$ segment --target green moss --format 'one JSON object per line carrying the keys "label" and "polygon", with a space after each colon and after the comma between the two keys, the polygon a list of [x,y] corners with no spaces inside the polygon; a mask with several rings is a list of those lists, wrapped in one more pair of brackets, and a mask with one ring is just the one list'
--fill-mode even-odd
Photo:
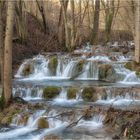
{"label": "green moss", "polygon": [[82,93],[82,97],[84,101],[96,101],[97,100],[97,96],[96,91],[93,87],[88,87],[84,88],[84,89]]}
{"label": "green moss", "polygon": [[38,128],[41,129],[45,128],[49,128],[49,124],[47,120],[44,118],[39,118],[37,124],[38,122]]}
{"label": "green moss", "polygon": [[128,62],[124,65],[126,69],[128,69],[132,71],[136,71],[136,75],[139,76],[140,76],[140,66],[137,62],[133,61],[129,62]]}
{"label": "green moss", "polygon": [[51,99],[57,96],[57,94],[58,96],[61,90],[61,88],[59,87],[54,86],[50,86],[45,88],[44,87],[43,93],[43,97],[46,99]]}
{"label": "green moss", "polygon": [[67,96],[68,99],[76,99],[76,94],[78,91],[78,89],[73,87],[72,87],[68,89]]}
{"label": "green moss", "polygon": [[116,80],[116,72],[113,67],[112,65],[108,64],[101,64],[99,67],[99,79],[102,80],[110,82],[115,82]]}
{"label": "green moss", "polygon": [[58,63],[58,61],[57,56],[54,56],[50,58],[49,61],[48,67],[49,67],[52,73],[52,75],[55,75],[56,74],[56,70]]}
{"label": "green moss", "polygon": [[81,61],[77,64],[78,72],[81,72],[83,69],[84,61]]}

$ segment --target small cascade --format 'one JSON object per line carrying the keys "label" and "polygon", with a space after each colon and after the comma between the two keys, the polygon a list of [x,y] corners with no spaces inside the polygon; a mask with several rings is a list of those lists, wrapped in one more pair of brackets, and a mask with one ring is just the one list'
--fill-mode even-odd
{"label": "small cascade", "polygon": [[125,84],[130,84],[128,83],[133,84],[139,84],[140,82],[140,80],[137,76],[135,72],[136,71],[131,71],[125,68],[124,65],[125,64],[115,64],[113,65],[117,74],[119,74],[119,80],[118,81]]}
{"label": "small cascade", "polygon": [[43,89],[39,87],[16,87],[14,88],[13,89],[13,96],[16,97],[20,97],[24,99],[25,100],[38,100],[42,99]]}
{"label": "small cascade", "polygon": [[115,91],[114,89],[114,91],[110,89],[106,89],[106,95],[105,93],[102,97],[101,95],[100,98],[95,102],[98,104],[103,104],[117,106],[128,106],[132,104],[136,104],[136,105],[140,104],[140,100],[139,93],[135,92],[132,92],[128,91],[128,92],[124,90],[125,91],[120,91],[116,89]]}
{"label": "small cascade", "polygon": [[80,120],[76,127],[77,128],[83,128],[87,130],[88,128],[88,130],[92,130],[100,128],[103,126],[103,121],[105,117],[101,114],[97,115],[93,116],[94,117],[89,120],[83,120],[85,119]]}
{"label": "small cascade", "polygon": [[82,90],[80,88],[79,90],[76,94],[76,98],[74,99],[68,99],[67,96],[67,90],[69,89],[65,88],[62,88],[62,90],[60,94],[59,93],[58,97],[57,97],[53,100],[53,102],[54,100],[53,105],[68,106],[71,106],[78,103],[82,101],[81,96],[80,98],[80,94]]}
{"label": "small cascade", "polygon": [[76,71],[76,67],[78,63],[78,61],[71,61],[67,66],[65,69],[63,75],[62,73],[62,77],[66,77],[70,78],[74,76]]}
{"label": "small cascade", "polygon": [[135,83],[140,82],[140,80],[137,76],[135,72],[131,72],[127,75],[126,75],[125,79],[121,82],[125,82],[123,83],[128,82],[129,82],[131,85],[133,81]]}
{"label": "small cascade", "polygon": [[[6,132],[0,133],[0,139],[12,139],[10,138],[14,139],[15,137],[15,139],[20,136],[22,136],[26,134],[30,133],[36,130],[37,130],[37,128],[35,124],[37,119],[46,112],[44,111],[46,110],[41,110],[39,111],[35,111],[37,112],[33,114],[28,120],[28,122],[26,126],[22,127],[20,125],[20,127],[10,131]],[[16,124],[17,121],[13,120],[11,125],[17,125],[19,124]],[[14,122],[16,123],[14,124],[12,123]],[[17,118],[18,120],[18,117]]]}

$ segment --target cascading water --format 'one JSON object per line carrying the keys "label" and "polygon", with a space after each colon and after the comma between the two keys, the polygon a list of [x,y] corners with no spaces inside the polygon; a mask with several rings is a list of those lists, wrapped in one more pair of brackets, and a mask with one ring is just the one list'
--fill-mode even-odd
{"label": "cascading water", "polygon": [[13,88],[13,96],[16,97],[20,97],[26,100],[38,100],[42,99],[43,89],[38,87],[17,87]]}
{"label": "cascading water", "polygon": [[64,87],[63,89],[62,87],[62,90],[60,94],[53,100],[53,105],[67,106],[71,106],[78,103],[82,101],[82,99],[80,97],[81,89],[79,89],[79,90],[76,94],[76,98],[74,99],[68,99],[67,96],[67,91],[68,89]]}

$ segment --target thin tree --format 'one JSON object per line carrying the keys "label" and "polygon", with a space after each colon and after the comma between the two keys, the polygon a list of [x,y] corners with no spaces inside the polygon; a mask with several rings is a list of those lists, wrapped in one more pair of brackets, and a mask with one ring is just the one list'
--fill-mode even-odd
{"label": "thin tree", "polygon": [[136,5],[135,18],[135,37],[134,35],[135,43],[135,61],[138,63],[140,63],[140,1],[138,1],[140,0],[136,1]]}
{"label": "thin tree", "polygon": [[5,105],[9,105],[8,104],[12,97],[12,42],[13,32],[14,16],[15,1],[8,1],[7,6],[8,10],[7,8],[7,14],[6,29],[5,40],[4,57],[4,91]]}
{"label": "thin tree", "polygon": [[21,0],[17,1],[16,2],[15,8],[16,18],[16,25],[17,31],[19,38],[19,40],[22,42],[20,43],[25,43],[27,40],[28,31],[27,30],[27,19],[25,9],[25,2]]}
{"label": "thin tree", "polygon": [[70,36],[68,24],[67,10],[67,6],[68,7],[65,3],[68,3],[70,1],[68,0],[60,0],[60,5],[61,3],[63,13],[63,17],[65,29],[65,44],[66,48],[70,51],[71,50],[70,43]]}
{"label": "thin tree", "polygon": [[91,43],[96,45],[98,42],[98,37],[99,27],[99,23],[100,9],[100,0],[96,0],[95,3],[95,9],[94,16],[93,27],[91,35]]}
{"label": "thin tree", "polygon": [[103,6],[105,10],[105,35],[106,37],[105,42],[106,42],[110,41],[110,37],[113,23],[113,21],[116,16],[118,12],[120,0],[116,0],[115,2],[115,0],[111,0],[110,2],[110,0],[106,0],[106,2],[103,0],[101,1]]}
{"label": "thin tree", "polygon": [[50,32],[49,31],[48,25],[46,20],[46,16],[45,12],[44,5],[43,1],[40,1],[36,0],[37,5],[43,21],[44,32],[45,34]]}
{"label": "thin tree", "polygon": [[[4,59],[3,51],[4,51],[4,37],[3,37],[3,21],[2,21],[3,2],[2,1],[0,1],[0,67],[1,69],[0,69],[0,73],[1,73],[1,84],[2,84],[2,86],[3,86],[3,63],[4,61],[3,61]],[[2,88],[3,88],[3,87]]]}

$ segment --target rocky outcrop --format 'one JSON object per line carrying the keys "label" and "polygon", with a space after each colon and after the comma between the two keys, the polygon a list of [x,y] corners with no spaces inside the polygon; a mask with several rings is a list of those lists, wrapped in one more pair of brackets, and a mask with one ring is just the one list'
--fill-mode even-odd
{"label": "rocky outcrop", "polygon": [[67,98],[70,99],[76,99],[76,94],[78,91],[78,89],[73,87],[72,87],[68,89],[67,94]]}
{"label": "rocky outcrop", "polygon": [[59,94],[61,90],[61,88],[56,86],[49,86],[45,88],[44,87],[43,93],[43,97],[48,100],[51,99],[52,99],[59,95]]}
{"label": "rocky outcrop", "polygon": [[58,63],[58,60],[57,56],[54,56],[49,59],[49,63],[48,66],[50,70],[52,75],[56,75],[56,71]]}
{"label": "rocky outcrop", "polygon": [[28,62],[30,63],[26,63],[24,66],[23,70],[22,71],[22,75],[24,76],[28,76],[33,73],[34,69],[34,62]]}
{"label": "rocky outcrop", "polygon": [[48,128],[49,128],[49,124],[47,120],[44,118],[42,117],[38,119],[37,124],[37,128],[41,129]]}
{"label": "rocky outcrop", "polygon": [[113,67],[112,65],[108,64],[101,64],[99,67],[99,80],[101,80],[109,82],[115,82],[116,80],[116,72]]}
{"label": "rocky outcrop", "polygon": [[96,101],[97,100],[97,96],[96,89],[93,87],[86,87],[83,89],[82,96],[83,100],[86,101]]}

